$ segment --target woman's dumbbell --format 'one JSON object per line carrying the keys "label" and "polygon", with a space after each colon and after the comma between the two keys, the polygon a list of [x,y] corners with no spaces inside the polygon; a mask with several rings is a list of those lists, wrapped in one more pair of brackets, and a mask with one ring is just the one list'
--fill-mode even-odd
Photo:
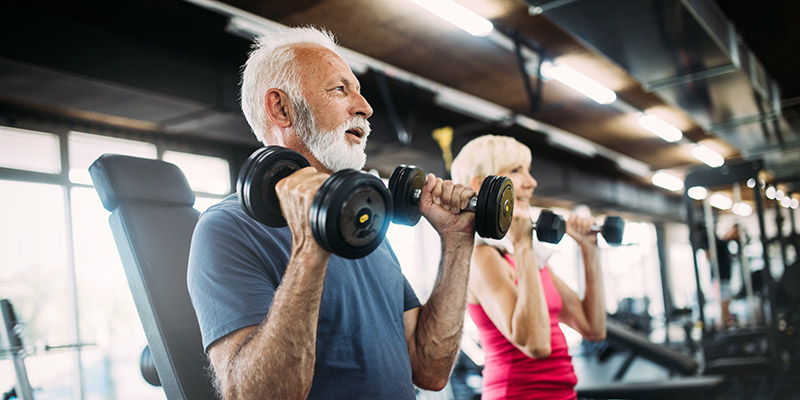
{"label": "woman's dumbbell", "polygon": [[[485,178],[479,191],[478,196],[472,197],[465,211],[475,212],[476,231],[481,237],[497,239],[504,237],[511,223],[514,205],[514,189],[510,178],[490,175]],[[401,165],[396,168],[390,176],[389,187],[393,200],[393,222],[405,225],[414,225],[420,220],[419,201],[421,190],[427,179],[425,172],[420,167]]]}
{"label": "woman's dumbbell", "polygon": [[[542,210],[533,227],[536,231],[536,234],[539,241],[550,243],[559,243],[566,231],[566,221],[559,215],[555,214],[549,210]],[[610,216],[605,219],[603,226],[592,226],[592,231],[601,233],[607,243],[614,245],[621,245],[624,228],[624,221],[619,216]]]}
{"label": "woman's dumbbell", "polygon": [[[380,179],[370,174],[350,169],[334,172],[321,186],[313,199],[309,215],[309,222],[315,239],[324,249],[343,257],[353,259],[362,257],[372,252],[382,242],[392,216],[392,199],[388,190]],[[281,213],[280,203],[275,190],[276,183],[298,170],[311,165],[299,152],[278,146],[267,146],[256,151],[246,160],[240,171],[236,188],[240,204],[249,216],[269,226],[282,227],[288,225]]]}

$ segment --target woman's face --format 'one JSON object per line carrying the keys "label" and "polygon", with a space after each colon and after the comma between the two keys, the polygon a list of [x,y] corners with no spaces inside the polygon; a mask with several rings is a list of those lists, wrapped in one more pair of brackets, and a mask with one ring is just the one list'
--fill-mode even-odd
{"label": "woman's face", "polygon": [[497,175],[509,177],[511,179],[514,186],[514,191],[516,199],[515,207],[525,206],[529,206],[534,191],[538,185],[538,183],[534,177],[530,174],[530,164],[526,163],[516,163],[506,169],[499,171]]}

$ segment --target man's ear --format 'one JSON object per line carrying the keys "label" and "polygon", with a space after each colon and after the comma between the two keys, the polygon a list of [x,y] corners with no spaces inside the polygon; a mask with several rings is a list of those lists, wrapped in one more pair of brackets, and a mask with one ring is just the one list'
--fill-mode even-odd
{"label": "man's ear", "polygon": [[293,118],[291,104],[287,95],[282,90],[272,88],[268,90],[265,95],[265,103],[264,101],[267,116],[271,122],[279,127],[284,128],[291,126]]}

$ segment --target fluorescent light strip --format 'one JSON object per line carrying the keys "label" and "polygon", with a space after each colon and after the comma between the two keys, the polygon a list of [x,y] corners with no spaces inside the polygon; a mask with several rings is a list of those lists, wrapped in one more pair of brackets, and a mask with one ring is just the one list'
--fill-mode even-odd
{"label": "fluorescent light strip", "polygon": [[597,149],[591,142],[576,136],[562,133],[557,131],[547,131],[548,138],[547,141],[552,145],[574,153],[588,157],[594,157],[597,153]]}
{"label": "fluorescent light strip", "polygon": [[492,32],[493,26],[491,22],[469,10],[456,2],[449,0],[410,0],[414,3],[465,31],[475,36],[487,36]]}
{"label": "fluorescent light strip", "polygon": [[555,79],[562,83],[579,92],[600,104],[610,104],[616,100],[616,96],[615,92],[601,85],[590,78],[567,65],[563,64],[555,64],[548,62],[543,62],[540,69],[543,76],[550,79]]}
{"label": "fluorescent light strip", "polygon": [[644,163],[629,157],[619,155],[614,159],[620,169],[636,176],[640,177],[645,178],[651,175],[651,171],[648,165]]}
{"label": "fluorescent light strip", "polygon": [[733,201],[728,197],[719,193],[715,193],[710,196],[708,200],[710,205],[722,210],[726,210],[731,209]]}
{"label": "fluorescent light strip", "polygon": [[693,199],[697,200],[701,200],[705,199],[708,195],[708,191],[705,187],[699,186],[690,187],[687,191],[688,196]]}
{"label": "fluorescent light strip", "polygon": [[475,96],[444,87],[440,87],[434,98],[434,103],[440,106],[478,118],[485,121],[498,121],[509,117],[513,114],[510,110]]}
{"label": "fluorescent light strip", "polygon": [[683,187],[683,180],[675,176],[670,174],[663,171],[658,171],[650,178],[653,184],[662,188],[672,191],[680,191]]}
{"label": "fluorescent light strip", "polygon": [[714,168],[719,167],[723,165],[725,160],[722,156],[711,149],[703,145],[698,144],[694,144],[691,149],[691,153],[693,156],[707,165]]}
{"label": "fluorescent light strip", "polygon": [[682,131],[656,116],[648,113],[643,113],[639,115],[638,121],[641,126],[651,132],[668,142],[678,142],[683,136]]}
{"label": "fluorescent light strip", "polygon": [[744,217],[750,216],[752,213],[752,208],[749,204],[743,203],[735,203],[732,207],[732,212],[737,215]]}

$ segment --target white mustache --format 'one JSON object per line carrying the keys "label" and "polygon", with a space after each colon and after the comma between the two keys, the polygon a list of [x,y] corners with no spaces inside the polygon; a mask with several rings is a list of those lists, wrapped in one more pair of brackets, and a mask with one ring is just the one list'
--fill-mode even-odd
{"label": "white mustache", "polygon": [[363,133],[363,139],[367,139],[371,131],[370,123],[366,118],[362,117],[353,117],[352,119],[344,123],[340,129],[342,133],[343,132],[353,129],[360,129]]}

